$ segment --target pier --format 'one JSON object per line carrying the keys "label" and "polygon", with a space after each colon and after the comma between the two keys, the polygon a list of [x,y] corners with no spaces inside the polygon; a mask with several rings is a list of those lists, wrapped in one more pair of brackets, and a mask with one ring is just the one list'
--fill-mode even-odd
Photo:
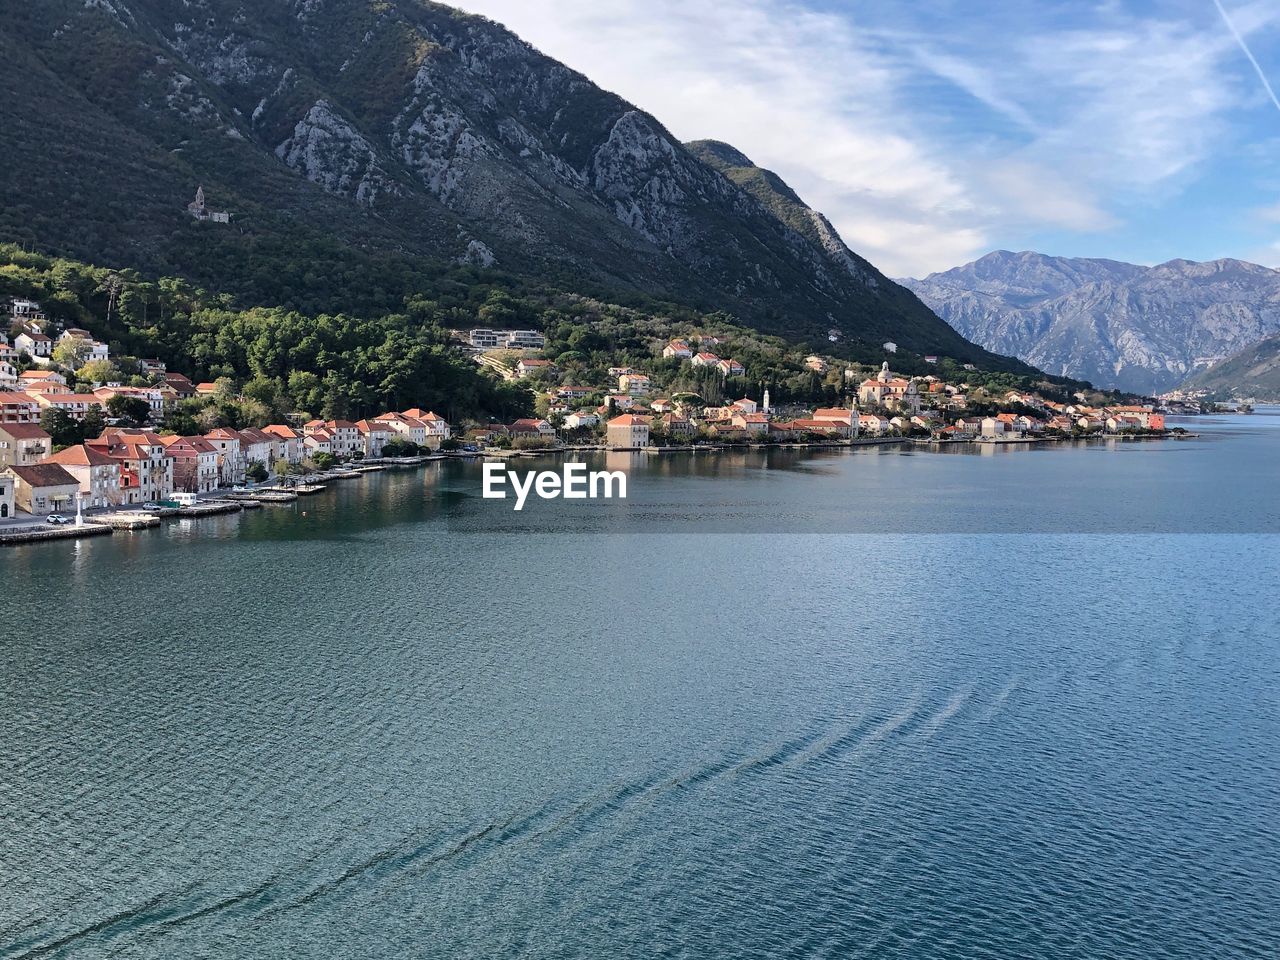
{"label": "pier", "polygon": [[79,526],[74,525],[62,526],[33,526],[0,532],[0,546],[17,545],[55,540],[110,535],[113,531],[111,527],[103,524],[87,523]]}

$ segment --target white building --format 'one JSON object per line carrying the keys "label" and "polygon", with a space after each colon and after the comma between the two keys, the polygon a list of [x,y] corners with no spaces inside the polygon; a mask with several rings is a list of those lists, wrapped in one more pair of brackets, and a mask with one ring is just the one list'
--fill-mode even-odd
{"label": "white building", "polygon": [[481,350],[502,349],[533,349],[540,350],[545,347],[545,338],[542,333],[532,330],[496,330],[488,328],[476,328],[468,331],[468,339],[471,346]]}
{"label": "white building", "polygon": [[54,342],[47,335],[23,331],[14,338],[14,348],[20,353],[25,353],[36,360],[51,357]]}

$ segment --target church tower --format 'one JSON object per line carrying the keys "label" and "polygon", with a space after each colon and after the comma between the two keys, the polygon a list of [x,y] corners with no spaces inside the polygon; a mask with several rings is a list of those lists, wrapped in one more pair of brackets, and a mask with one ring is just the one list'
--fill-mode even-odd
{"label": "church tower", "polygon": [[205,199],[202,186],[199,186],[194,200],[188,204],[187,209],[192,216],[199,220],[206,219],[207,215]]}
{"label": "church tower", "polygon": [[762,401],[762,412],[767,415],[770,413],[770,396],[767,387],[764,391]]}

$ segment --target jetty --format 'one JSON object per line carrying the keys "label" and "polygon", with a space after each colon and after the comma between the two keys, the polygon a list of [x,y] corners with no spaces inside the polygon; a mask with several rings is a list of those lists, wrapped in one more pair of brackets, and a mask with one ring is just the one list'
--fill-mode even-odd
{"label": "jetty", "polygon": [[159,512],[141,511],[122,511],[113,513],[101,514],[95,516],[92,523],[105,525],[115,530],[138,530],[160,525],[161,519]]}
{"label": "jetty", "polygon": [[56,540],[109,535],[113,533],[112,527],[96,523],[87,523],[80,525],[52,526],[32,526],[13,529],[0,530],[0,546],[11,546]]}
{"label": "jetty", "polygon": [[176,512],[177,517],[192,518],[237,512],[249,508],[260,508],[260,504],[255,501],[211,500],[205,500],[192,505],[179,507]]}
{"label": "jetty", "polygon": [[281,488],[269,488],[260,490],[228,493],[223,496],[227,499],[232,501],[282,504],[295,502],[299,495],[294,488],[289,489]]}

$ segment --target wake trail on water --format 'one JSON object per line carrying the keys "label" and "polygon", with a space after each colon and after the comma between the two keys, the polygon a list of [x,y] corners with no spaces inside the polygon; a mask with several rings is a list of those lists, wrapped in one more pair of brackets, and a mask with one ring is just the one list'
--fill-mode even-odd
{"label": "wake trail on water", "polygon": [[[223,914],[250,915],[261,920],[306,907],[373,881],[401,882],[426,876],[436,869],[471,854],[478,855],[520,842],[541,843],[565,840],[609,818],[638,811],[686,791],[712,788],[755,776],[799,776],[807,767],[843,764],[897,741],[929,741],[945,729],[974,699],[971,687],[928,701],[920,690],[894,710],[823,725],[748,755],[729,753],[674,773],[618,782],[565,808],[550,800],[472,829],[446,840],[413,832],[393,846],[378,850],[324,880],[307,880],[308,867],[340,843],[336,840],[290,870],[279,872],[239,892],[211,898],[199,880],[43,944],[32,937],[0,949],[0,960],[38,960],[95,937],[110,941],[132,933],[150,939],[181,926]],[[1016,677],[992,700],[991,711],[998,710],[1016,686]]]}
{"label": "wake trail on water", "polygon": [[174,896],[182,897],[201,886],[200,881],[194,881],[174,893],[167,892],[159,894],[135,906],[118,912],[47,943],[39,944],[29,940],[6,946],[0,956],[10,960],[32,960],[50,955],[73,945],[84,938],[99,934],[112,935],[149,922],[166,914],[164,904]]}

